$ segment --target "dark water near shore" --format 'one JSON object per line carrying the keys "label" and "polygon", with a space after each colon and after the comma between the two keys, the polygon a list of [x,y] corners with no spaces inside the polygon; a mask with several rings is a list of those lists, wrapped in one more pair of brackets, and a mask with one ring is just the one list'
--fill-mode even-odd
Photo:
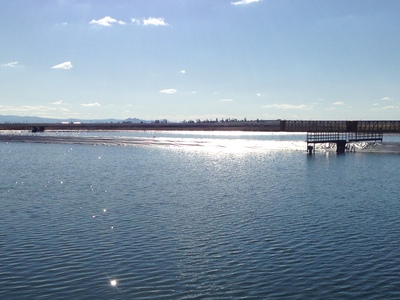
{"label": "dark water near shore", "polygon": [[[142,134],[122,133],[116,144],[129,146],[52,143],[0,143],[1,170],[0,183],[0,299],[400,299],[400,247],[399,154],[356,153],[337,156],[334,152],[321,151],[312,156],[306,155],[302,135],[213,134],[173,133]],[[142,143],[124,143],[137,137]],[[115,136],[114,132],[102,136]]]}

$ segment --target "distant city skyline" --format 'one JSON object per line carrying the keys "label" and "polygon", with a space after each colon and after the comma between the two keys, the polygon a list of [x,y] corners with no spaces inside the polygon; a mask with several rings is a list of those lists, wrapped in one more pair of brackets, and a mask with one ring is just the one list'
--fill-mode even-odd
{"label": "distant city skyline", "polygon": [[119,119],[136,118],[146,120],[165,119],[173,121],[235,118],[253,120],[257,119],[384,120],[400,119],[400,38],[397,32],[400,27],[400,1],[354,0],[243,0],[239,1],[225,0],[134,0],[130,1],[82,0],[16,0],[0,3],[0,115],[34,116],[63,119]]}

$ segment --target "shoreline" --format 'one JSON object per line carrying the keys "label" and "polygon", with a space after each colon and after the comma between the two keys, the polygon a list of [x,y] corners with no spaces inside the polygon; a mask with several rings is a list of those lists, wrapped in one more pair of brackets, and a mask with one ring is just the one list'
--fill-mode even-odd
{"label": "shoreline", "polygon": [[[207,146],[207,142],[201,140],[193,139],[158,138],[156,137],[126,137],[104,136],[91,136],[57,135],[45,135],[38,133],[25,134],[20,132],[17,133],[19,134],[11,133],[4,134],[0,132],[0,142],[7,143],[30,143],[53,144],[64,144],[87,145],[92,145],[97,146],[101,145],[114,146],[190,146]],[[354,147],[353,146],[354,151],[345,151],[348,153],[364,153],[387,154],[400,154],[400,142],[390,142],[370,143],[353,143]],[[323,153],[332,152],[332,148],[318,147],[316,152]],[[271,141],[267,140],[259,140],[266,145]],[[306,145],[306,141],[304,141],[304,152],[307,152]],[[267,146],[264,150],[272,150]],[[260,146],[259,150],[265,148]],[[280,147],[275,150],[282,150]]]}
{"label": "shoreline", "polygon": [[0,124],[0,131],[14,130],[27,131],[32,131],[33,127],[42,128],[46,131],[98,131],[102,130],[117,131],[200,131],[265,131],[267,132],[280,131],[280,121],[254,121],[244,122],[239,121],[235,122],[224,122],[219,123],[215,122],[197,123],[81,123],[77,124],[73,123],[64,124],[58,123],[29,123],[23,124],[19,123],[15,124]]}

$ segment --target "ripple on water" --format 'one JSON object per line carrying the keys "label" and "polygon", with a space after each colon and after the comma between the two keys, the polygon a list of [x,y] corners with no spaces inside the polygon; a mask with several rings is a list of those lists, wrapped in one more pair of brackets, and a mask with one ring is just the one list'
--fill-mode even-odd
{"label": "ripple on water", "polygon": [[[397,200],[397,156],[372,156],[368,158],[352,155],[342,157],[317,155],[311,160],[300,153],[227,153],[223,155],[164,148],[74,146],[70,152],[71,145],[21,145],[17,153],[12,151],[0,177],[0,223],[3,229],[0,233],[0,299],[52,298],[95,299],[239,299],[319,299],[323,298],[364,299],[396,299],[400,297],[400,257],[398,249],[400,227],[399,204]],[[43,154],[32,162],[31,151]],[[0,149],[14,146],[0,144]],[[363,170],[360,174],[354,174],[355,169]]]}

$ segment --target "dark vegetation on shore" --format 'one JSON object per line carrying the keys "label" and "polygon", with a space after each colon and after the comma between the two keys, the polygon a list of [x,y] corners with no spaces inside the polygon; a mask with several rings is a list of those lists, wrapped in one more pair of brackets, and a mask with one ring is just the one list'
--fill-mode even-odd
{"label": "dark vegetation on shore", "polygon": [[78,122],[72,123],[16,123],[0,124],[0,130],[11,130],[32,131],[33,127],[40,128],[44,128],[45,131],[60,131],[83,130],[91,131],[102,130],[182,130],[215,131],[280,131],[280,120],[274,120],[272,121],[248,121],[212,122],[201,122],[169,123],[164,122],[142,123],[82,123]]}
{"label": "dark vegetation on shore", "polygon": [[94,123],[74,122],[44,123],[8,123],[0,124],[0,131],[11,130],[35,132],[50,131],[95,131],[99,130],[114,131],[128,130],[149,131],[216,131],[237,131],[270,132],[284,131],[289,132],[351,132],[400,133],[400,120],[384,121],[344,121],[322,120],[265,120],[245,121],[231,120],[218,122],[212,121],[171,123],[169,122],[141,122],[139,123],[127,122]]}

